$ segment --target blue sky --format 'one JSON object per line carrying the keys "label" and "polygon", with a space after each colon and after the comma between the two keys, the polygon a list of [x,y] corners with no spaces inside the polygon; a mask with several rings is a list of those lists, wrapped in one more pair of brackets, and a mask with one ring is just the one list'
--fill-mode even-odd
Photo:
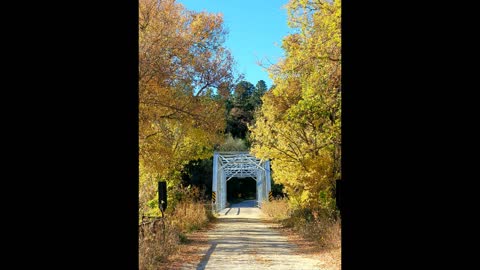
{"label": "blue sky", "polygon": [[224,23],[229,32],[225,46],[231,50],[237,65],[236,65],[238,72],[245,74],[245,80],[250,82],[255,85],[258,81],[263,79],[267,84],[268,88],[273,84],[267,73],[262,67],[258,66],[256,62],[266,58],[275,64],[283,55],[283,51],[280,46],[283,37],[293,31],[287,26],[287,13],[284,6],[289,0],[176,0],[190,10],[203,11],[223,14]]}

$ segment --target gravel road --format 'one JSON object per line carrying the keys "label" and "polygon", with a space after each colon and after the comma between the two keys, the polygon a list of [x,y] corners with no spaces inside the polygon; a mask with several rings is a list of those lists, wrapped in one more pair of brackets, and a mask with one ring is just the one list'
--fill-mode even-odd
{"label": "gravel road", "polygon": [[261,210],[255,206],[255,201],[243,201],[221,211],[216,227],[207,233],[209,241],[209,249],[204,253],[201,261],[196,265],[185,265],[183,269],[211,270],[260,269],[306,269],[321,269],[321,262],[312,258],[308,258],[294,253],[296,246],[288,242],[287,238],[283,236],[273,229],[269,227],[261,221]]}

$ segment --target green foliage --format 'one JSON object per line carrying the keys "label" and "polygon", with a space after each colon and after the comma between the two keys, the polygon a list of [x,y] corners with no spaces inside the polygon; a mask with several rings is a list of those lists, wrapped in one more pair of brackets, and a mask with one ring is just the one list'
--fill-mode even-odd
{"label": "green foliage", "polygon": [[[238,138],[247,139],[249,134],[248,129],[248,125],[254,124],[254,112],[261,106],[262,102],[261,98],[267,92],[267,87],[264,81],[260,80],[255,87],[251,82],[241,81],[236,85],[232,94],[226,101],[227,119],[226,133],[230,133],[233,137]],[[247,144],[249,147],[249,143],[247,140]]]}
{"label": "green foliage", "polygon": [[181,244],[184,244],[189,242],[188,237],[183,233],[179,233],[178,236],[179,236],[179,240]]}
{"label": "green foliage", "polygon": [[247,145],[246,144],[246,140],[239,138],[233,138],[231,134],[227,134],[224,143],[220,145],[217,149],[220,151],[247,151],[248,149]]}
{"label": "green foliage", "polygon": [[283,184],[279,184],[274,181],[272,177],[271,182],[271,187],[272,195],[275,197],[283,197],[284,192],[284,188]]}

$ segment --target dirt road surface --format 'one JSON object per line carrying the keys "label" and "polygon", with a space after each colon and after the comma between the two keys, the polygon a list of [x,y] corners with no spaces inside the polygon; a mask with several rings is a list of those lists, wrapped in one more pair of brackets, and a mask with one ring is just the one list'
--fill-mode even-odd
{"label": "dirt road surface", "polygon": [[287,238],[261,221],[262,214],[260,209],[255,206],[255,201],[251,200],[235,204],[221,211],[216,227],[207,233],[209,241],[209,248],[203,255],[202,260],[195,265],[186,263],[181,269],[212,270],[217,270],[256,269],[260,270],[267,269],[273,269],[277,270],[282,269],[302,269],[306,270],[313,269],[322,269],[320,261],[313,258],[308,258],[294,253],[297,247],[293,244],[288,242]]}

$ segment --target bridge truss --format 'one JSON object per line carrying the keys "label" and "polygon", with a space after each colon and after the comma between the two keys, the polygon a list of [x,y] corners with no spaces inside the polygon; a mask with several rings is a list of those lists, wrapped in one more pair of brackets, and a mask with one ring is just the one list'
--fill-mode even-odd
{"label": "bridge truss", "polygon": [[212,200],[213,206],[215,211],[220,211],[226,207],[226,201],[227,181],[231,180],[233,177],[242,178],[252,177],[256,182],[256,190],[258,206],[261,206],[262,201],[268,200],[271,188],[270,164],[269,160],[263,160],[259,159],[247,152],[214,152],[213,163]]}

